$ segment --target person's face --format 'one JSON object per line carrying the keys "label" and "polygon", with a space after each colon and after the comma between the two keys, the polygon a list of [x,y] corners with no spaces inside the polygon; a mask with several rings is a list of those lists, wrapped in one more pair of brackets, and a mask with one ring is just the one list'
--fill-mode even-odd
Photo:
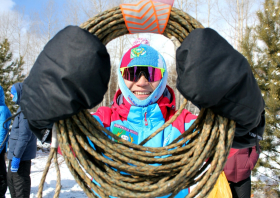
{"label": "person's face", "polygon": [[149,96],[156,88],[159,85],[160,81],[150,82],[146,79],[144,75],[143,74],[137,82],[129,81],[124,79],[124,81],[129,90],[140,100],[144,100],[149,97]]}
{"label": "person's face", "polygon": [[13,100],[14,95],[12,94],[10,96]]}

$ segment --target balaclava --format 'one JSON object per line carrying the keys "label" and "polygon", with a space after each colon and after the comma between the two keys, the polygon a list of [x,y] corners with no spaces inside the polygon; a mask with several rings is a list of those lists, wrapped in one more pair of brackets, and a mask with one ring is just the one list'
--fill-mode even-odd
{"label": "balaclava", "polygon": [[166,87],[168,74],[165,61],[161,54],[149,45],[148,46],[149,42],[145,39],[139,39],[134,42],[133,48],[132,46],[123,56],[120,64],[120,68],[124,67],[143,66],[151,66],[159,68],[164,68],[165,70],[163,77],[157,88],[153,91],[149,97],[144,100],[139,100],[128,88],[125,84],[124,80],[119,69],[118,70],[118,82],[123,95],[128,102],[132,105],[140,107],[145,107],[156,102],[160,97],[163,93]]}
{"label": "balaclava", "polygon": [[18,96],[15,86],[13,85],[11,89],[11,93],[13,96],[12,102],[13,100],[13,102],[17,103],[18,97]]}
{"label": "balaclava", "polygon": [[11,94],[14,95],[12,102],[13,100],[18,106],[20,103],[22,92],[22,83],[20,82],[16,83],[11,87]]}

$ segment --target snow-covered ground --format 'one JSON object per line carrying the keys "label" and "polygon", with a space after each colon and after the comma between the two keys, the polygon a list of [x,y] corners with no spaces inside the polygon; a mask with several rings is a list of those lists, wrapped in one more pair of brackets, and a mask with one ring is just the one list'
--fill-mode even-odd
{"label": "snow-covered ground", "polygon": [[[76,182],[68,168],[62,156],[58,154],[58,160],[60,169],[61,177],[61,185],[62,185],[59,197],[62,198],[82,198],[87,197],[81,188]],[[32,160],[31,171],[31,191],[30,198],[35,198],[37,194],[41,178],[48,158],[49,152],[49,145],[42,145],[38,140],[37,145],[40,149],[37,153],[36,158]],[[48,172],[44,186],[43,195],[44,198],[52,198],[55,192],[56,182],[56,171],[53,163],[52,163]],[[265,177],[261,174],[254,177],[252,175],[252,181],[262,180],[266,183],[273,183],[273,176],[269,173],[271,171],[260,168],[259,171],[266,174],[271,177]],[[258,197],[265,197],[262,192],[258,192]],[[6,194],[6,198],[10,198],[9,188]]]}
{"label": "snow-covered ground", "polygon": [[[61,179],[61,186],[62,184],[61,191],[59,197],[62,198],[82,198],[87,197],[86,195],[80,187],[76,182],[64,161],[62,156],[58,154],[58,161],[60,165]],[[36,196],[42,175],[43,172],[47,161],[49,152],[42,152],[42,150],[39,150],[35,159],[32,160],[31,173],[31,191],[30,198],[35,198],[38,196]],[[52,164],[48,172],[44,186],[43,195],[44,198],[52,198],[54,194],[56,185],[56,171],[54,166],[52,162]],[[11,197],[9,191],[7,189],[6,198],[10,198]]]}

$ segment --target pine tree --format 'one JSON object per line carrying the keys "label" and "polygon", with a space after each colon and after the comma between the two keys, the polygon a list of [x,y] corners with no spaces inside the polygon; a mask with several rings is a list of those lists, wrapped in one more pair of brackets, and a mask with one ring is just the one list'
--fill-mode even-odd
{"label": "pine tree", "polygon": [[[257,13],[258,24],[252,28],[248,28],[242,42],[242,53],[247,58],[250,65],[256,78],[266,104],[265,108],[266,124],[263,141],[260,141],[261,148],[264,158],[260,158],[256,167],[263,167],[272,171],[275,181],[280,181],[280,139],[280,0],[265,0],[262,10]],[[274,189],[279,192],[277,184]]]}
{"label": "pine tree", "polygon": [[16,112],[17,108],[14,102],[12,102],[10,95],[10,89],[13,84],[17,82],[22,82],[25,77],[22,72],[23,70],[23,63],[24,65],[23,56],[18,59],[13,60],[13,54],[10,50],[10,44],[6,38],[1,44],[0,42],[0,78],[1,86],[2,86],[5,93],[5,102],[8,107],[12,113],[12,114]]}

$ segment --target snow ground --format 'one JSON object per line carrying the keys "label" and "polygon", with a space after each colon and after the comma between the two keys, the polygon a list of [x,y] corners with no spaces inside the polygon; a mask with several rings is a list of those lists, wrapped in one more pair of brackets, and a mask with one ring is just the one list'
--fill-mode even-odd
{"label": "snow ground", "polygon": [[[62,198],[82,198],[87,197],[86,195],[81,188],[76,182],[64,161],[62,156],[58,154],[58,161],[60,165],[61,181],[61,185],[62,185],[59,197]],[[38,191],[39,186],[43,171],[44,171],[46,162],[47,162],[49,152],[42,152],[42,150],[39,150],[35,159],[32,160],[31,171],[31,191],[30,198],[35,198]],[[52,162],[52,164],[48,172],[44,186],[43,193],[43,197],[46,198],[52,198],[55,192],[56,182],[56,171],[54,166]],[[6,194],[6,198],[10,198],[11,197],[8,189]]]}
{"label": "snow ground", "polygon": [[[58,160],[60,169],[61,179],[61,185],[62,185],[59,197],[62,198],[82,198],[87,197],[80,186],[76,182],[74,178],[68,168],[62,156],[58,153]],[[31,171],[31,191],[30,198],[36,198],[41,178],[48,158],[49,152],[49,145],[42,145],[38,140],[37,145],[40,149],[37,154],[36,158],[32,160]],[[43,198],[52,198],[55,192],[56,182],[56,172],[53,162],[48,172],[44,186],[43,193]],[[259,171],[266,174],[271,177],[266,177],[263,175],[258,174],[256,177],[252,176],[252,181],[260,180],[266,183],[271,183],[271,184],[275,182],[275,180],[272,180],[273,176],[270,170],[260,168]],[[6,198],[11,198],[8,188],[6,195]],[[266,197],[264,196],[258,196],[261,197]],[[257,194],[262,194],[261,192]]]}

